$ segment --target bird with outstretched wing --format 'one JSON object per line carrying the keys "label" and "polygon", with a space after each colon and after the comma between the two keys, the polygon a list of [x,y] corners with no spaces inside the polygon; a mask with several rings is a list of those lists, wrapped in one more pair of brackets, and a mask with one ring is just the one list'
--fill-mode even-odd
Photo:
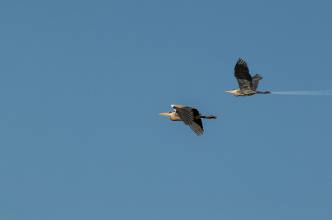
{"label": "bird with outstretched wing", "polygon": [[183,106],[173,106],[173,108],[185,124],[190,126],[191,129],[198,135],[202,135],[204,131],[202,121],[200,117],[200,114],[198,110],[194,108]]}
{"label": "bird with outstretched wing", "polygon": [[246,62],[243,59],[239,58],[234,68],[234,74],[238,82],[240,90],[243,91],[252,91],[253,86],[252,85],[252,78],[249,72],[249,69]]}

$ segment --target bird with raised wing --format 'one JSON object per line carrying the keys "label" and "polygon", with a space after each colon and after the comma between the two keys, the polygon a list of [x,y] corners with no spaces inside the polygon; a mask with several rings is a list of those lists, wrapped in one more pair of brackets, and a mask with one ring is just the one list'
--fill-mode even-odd
{"label": "bird with raised wing", "polygon": [[171,105],[172,109],[171,111],[163,113],[160,113],[161,116],[167,116],[173,121],[182,121],[187,125],[198,135],[202,135],[204,131],[203,124],[201,119],[216,119],[217,117],[213,115],[209,115],[207,116],[201,115],[199,111],[195,108],[182,105]]}
{"label": "bird with raised wing", "polygon": [[241,58],[239,58],[235,66],[234,71],[234,75],[237,80],[239,85],[239,89],[224,91],[227,93],[229,93],[235,96],[251,96],[257,94],[270,94],[270,91],[259,91],[257,90],[259,82],[262,78],[259,74],[254,75],[253,77],[250,75],[248,66],[246,62]]}

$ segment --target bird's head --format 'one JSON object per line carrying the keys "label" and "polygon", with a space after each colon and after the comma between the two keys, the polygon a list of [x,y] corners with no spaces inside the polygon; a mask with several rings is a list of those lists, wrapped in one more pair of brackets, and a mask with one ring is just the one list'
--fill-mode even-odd
{"label": "bird's head", "polygon": [[169,112],[164,112],[158,114],[161,116],[165,116],[169,117],[171,115],[171,111]]}
{"label": "bird's head", "polygon": [[228,90],[224,92],[227,93],[234,95],[237,95],[238,91],[239,90]]}

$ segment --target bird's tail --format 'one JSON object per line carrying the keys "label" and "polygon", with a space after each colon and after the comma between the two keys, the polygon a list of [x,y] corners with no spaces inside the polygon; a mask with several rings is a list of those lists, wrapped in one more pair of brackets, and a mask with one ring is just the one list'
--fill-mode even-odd
{"label": "bird's tail", "polygon": [[217,119],[217,116],[211,115],[207,115],[209,116],[201,116],[201,118],[208,119]]}
{"label": "bird's tail", "polygon": [[258,74],[257,74],[253,76],[252,79],[252,88],[253,86],[252,90],[255,91],[257,90],[258,86],[260,80],[264,78],[262,77]]}

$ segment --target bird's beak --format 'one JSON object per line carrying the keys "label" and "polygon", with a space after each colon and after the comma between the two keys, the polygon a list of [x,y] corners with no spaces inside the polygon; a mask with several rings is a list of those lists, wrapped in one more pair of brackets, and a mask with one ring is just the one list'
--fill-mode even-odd
{"label": "bird's beak", "polygon": [[168,112],[164,112],[162,113],[158,114],[161,116],[169,116],[171,114]]}
{"label": "bird's beak", "polygon": [[227,93],[232,94],[232,90],[229,90],[225,91],[225,93]]}

